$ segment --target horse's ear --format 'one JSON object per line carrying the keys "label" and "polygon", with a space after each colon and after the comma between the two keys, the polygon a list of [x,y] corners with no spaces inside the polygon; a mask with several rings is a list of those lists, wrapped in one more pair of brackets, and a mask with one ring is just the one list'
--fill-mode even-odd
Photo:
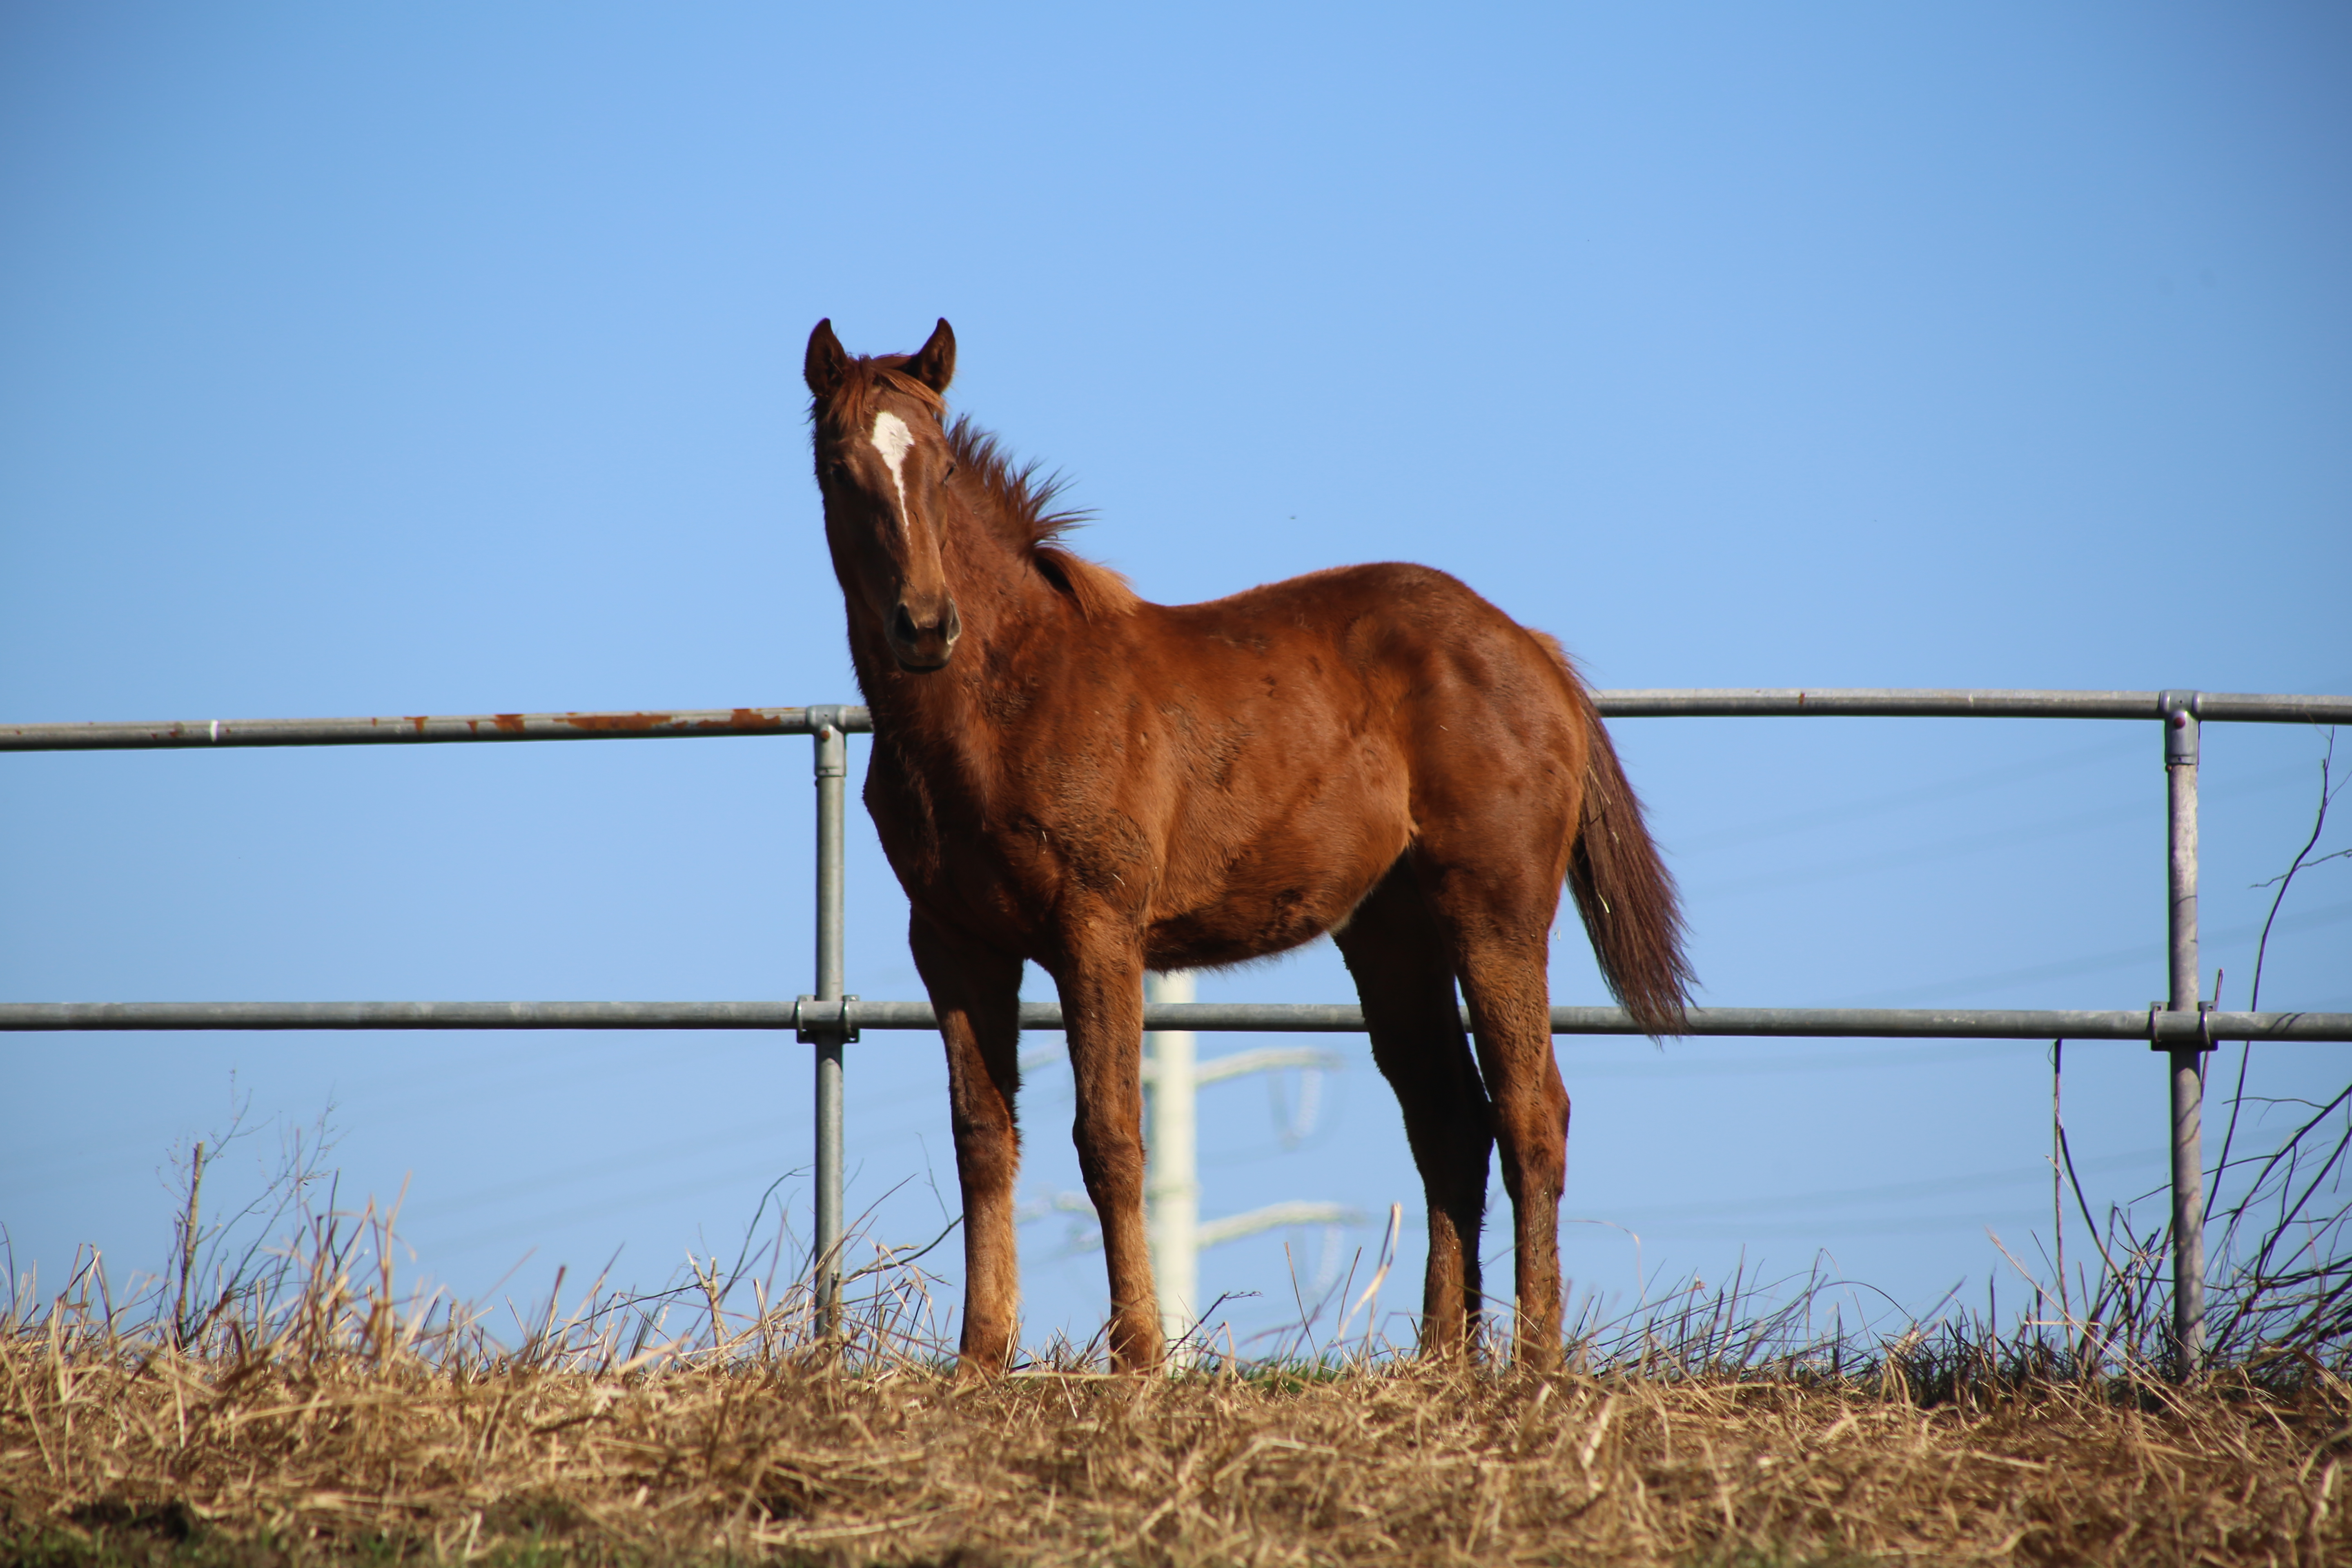
{"label": "horse's ear", "polygon": [[912,375],[937,393],[944,394],[952,379],[955,368],[956,348],[953,332],[947,321],[941,317],[923,347],[903,368],[905,374]]}
{"label": "horse's ear", "polygon": [[848,357],[832,328],[829,318],[819,321],[811,333],[805,352],[803,372],[805,382],[813,395],[820,398],[829,396],[840,384],[848,366]]}

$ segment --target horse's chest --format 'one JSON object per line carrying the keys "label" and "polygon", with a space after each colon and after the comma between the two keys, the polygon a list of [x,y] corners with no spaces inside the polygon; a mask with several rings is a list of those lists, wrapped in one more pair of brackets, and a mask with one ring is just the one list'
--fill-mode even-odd
{"label": "horse's chest", "polygon": [[1150,876],[1147,837],[1126,813],[1088,795],[992,805],[952,784],[905,768],[884,768],[878,761],[867,782],[866,801],[887,857],[909,897],[929,914],[992,937],[1013,937],[1023,946],[1076,896],[1087,903],[1117,905],[1141,898]]}

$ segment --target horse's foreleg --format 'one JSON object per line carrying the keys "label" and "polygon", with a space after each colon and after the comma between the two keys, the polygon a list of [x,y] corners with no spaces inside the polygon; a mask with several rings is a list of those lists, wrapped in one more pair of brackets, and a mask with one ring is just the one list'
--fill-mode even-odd
{"label": "horse's foreleg", "polygon": [[1454,971],[1448,946],[1409,865],[1399,864],[1334,936],[1355,980],[1365,1011],[1374,1059],[1398,1096],[1409,1142],[1424,1186],[1429,1239],[1420,1337],[1423,1354],[1444,1357],[1475,1347],[1481,1328],[1482,1286],[1478,1246],[1493,1142],[1489,1107],[1456,1010]]}
{"label": "horse's foreleg", "polygon": [[948,1061],[952,1125],[964,1216],[965,1295],[960,1356],[966,1372],[986,1376],[1004,1370],[1013,1347],[1020,1295],[1013,1199],[1020,1152],[1014,1102],[1019,1082],[1017,1052],[1020,960],[975,946],[938,930],[918,915],[910,923],[910,948],[937,1012]]}
{"label": "horse's foreleg", "polygon": [[1141,1132],[1141,956],[1132,942],[1108,942],[1063,960],[1056,972],[1076,1087],[1075,1141],[1084,1181],[1100,1220],[1111,1294],[1109,1342],[1114,1367],[1123,1373],[1152,1370],[1162,1357],[1162,1335],[1143,1216],[1145,1154]]}

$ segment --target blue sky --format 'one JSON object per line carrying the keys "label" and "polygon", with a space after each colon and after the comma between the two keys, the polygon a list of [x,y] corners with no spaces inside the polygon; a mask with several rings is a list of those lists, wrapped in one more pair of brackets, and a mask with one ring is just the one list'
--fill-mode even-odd
{"label": "blue sky", "polygon": [[[806,458],[800,346],[821,315],[858,352],[912,349],[940,314],[960,333],[957,406],[1073,478],[1088,551],[1176,603],[1347,560],[1428,561],[1564,640],[1601,686],[1920,684],[2352,692],[2351,20],[2328,5],[1283,8],[814,10],[513,5],[17,5],[0,15],[0,717],[30,721],[769,705],[855,699]],[[9,757],[0,768],[0,994],[11,999],[788,996],[810,987],[808,743],[767,739],[662,745]],[[248,1094],[255,1121],[332,1118],[346,1194],[406,1192],[415,1269],[467,1295],[542,1290],[558,1264],[654,1284],[694,1248],[732,1250],[766,1187],[809,1160],[806,1048],[764,1037],[122,1036],[8,1039],[0,1206],[20,1271],[95,1241],[121,1274],[163,1261],[173,1152]],[[2162,993],[2162,783],[2154,726],[1928,721],[1624,721],[1615,732],[1687,892],[1706,1002],[2131,1007]],[[2048,1228],[2046,1045],[1571,1041],[1568,1266],[1580,1289],[1832,1263],[1912,1310],[2000,1273],[1992,1243]],[[1413,1215],[1391,1310],[1416,1297],[1418,1194],[1390,1097],[1355,1040],[1302,1142],[1262,1079],[1204,1091],[1205,1214],[1294,1195]],[[2206,969],[2241,1003],[2263,893],[2307,832],[2322,738],[2284,727],[2210,726],[2206,736]],[[936,1045],[873,1036],[851,1058],[852,1198],[882,1239],[928,1238],[954,1191]],[[2161,1180],[2163,1078],[2144,1049],[2085,1044],[2068,1052],[2068,1125],[2098,1195],[2126,1199]],[[2352,1008],[2352,862],[2299,883],[2267,961],[2266,1003]],[[1243,1335],[1281,1321],[1328,1242],[1306,1231],[1218,1248],[1202,1264]],[[853,828],[851,990],[915,996],[900,900],[861,819]],[[1101,1266],[1049,1217],[1024,1231],[1029,1338],[1094,1331]],[[1041,1069],[1025,1099],[1027,1199],[1076,1188],[1066,1078]],[[1329,948],[1203,983],[1203,996],[1318,1001],[1349,994]],[[2342,1047],[2276,1047],[2252,1063],[2265,1095],[2340,1087]],[[1572,921],[1558,944],[1557,999],[1602,999]]]}

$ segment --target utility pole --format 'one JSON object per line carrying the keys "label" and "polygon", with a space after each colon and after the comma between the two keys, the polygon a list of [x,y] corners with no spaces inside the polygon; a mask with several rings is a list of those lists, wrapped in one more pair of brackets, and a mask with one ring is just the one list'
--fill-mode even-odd
{"label": "utility pole", "polygon": [[[1192,1331],[1198,1300],[1198,1216],[1195,1037],[1190,1030],[1149,1032],[1145,1037],[1146,1090],[1150,1104],[1146,1190],[1147,1228],[1164,1334],[1171,1344]],[[1146,1003],[1191,1003],[1197,997],[1194,978],[1188,971],[1146,976]]]}
{"label": "utility pole", "polygon": [[[1145,1034],[1144,1083],[1150,1100],[1146,1190],[1147,1230],[1165,1334],[1172,1344],[1194,1330],[1200,1310],[1197,1255],[1204,1247],[1289,1225],[1345,1225],[1363,1223],[1361,1212],[1334,1204],[1289,1200],[1203,1224],[1199,1217],[1196,1098],[1200,1087],[1254,1072],[1287,1068],[1330,1069],[1342,1064],[1338,1053],[1313,1047],[1270,1047],[1238,1052],[1200,1063],[1192,1031],[1160,1030]],[[1189,972],[1147,975],[1146,1004],[1189,1004],[1196,999],[1194,978]]]}

